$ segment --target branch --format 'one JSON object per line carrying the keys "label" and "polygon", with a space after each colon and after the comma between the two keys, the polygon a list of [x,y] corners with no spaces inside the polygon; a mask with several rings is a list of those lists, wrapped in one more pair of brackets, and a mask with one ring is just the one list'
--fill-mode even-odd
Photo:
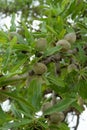
{"label": "branch", "polygon": [[[47,65],[48,64],[51,62],[55,62],[56,63],[61,60],[64,56],[62,53],[59,53],[52,55],[42,59],[41,62]],[[67,54],[74,55],[79,51],[78,48],[74,48],[73,50],[69,50],[67,53]],[[87,52],[87,45],[86,43],[83,47],[83,49],[85,52],[86,54]]]}
{"label": "branch", "polygon": [[57,62],[61,60],[61,54],[57,53],[59,54],[52,55],[48,57],[44,58],[43,58],[41,62],[47,65],[48,64],[51,62]]}
{"label": "branch", "polygon": [[76,126],[75,125],[74,130],[77,130],[79,123],[79,115],[77,115],[77,119]]}
{"label": "branch", "polygon": [[[7,78],[9,77],[3,76],[1,74],[0,79],[0,87],[7,85],[9,85],[10,83],[10,85],[15,83],[20,80],[26,79],[28,76],[32,76],[35,75],[33,71],[33,70],[30,71],[24,74],[20,75],[18,75],[11,77]],[[65,57],[62,53],[58,53],[53,55],[52,55],[42,59],[41,60],[40,62],[44,63],[46,65],[52,62],[54,62],[58,65],[56,66],[59,67],[58,64],[61,60],[61,59]],[[71,59],[73,54],[74,55],[79,51],[76,47],[75,49],[69,51],[68,53],[71,54],[71,58],[70,56]],[[87,47],[87,43],[83,48],[83,49],[86,53]],[[59,68],[56,68],[57,73],[59,73]]]}

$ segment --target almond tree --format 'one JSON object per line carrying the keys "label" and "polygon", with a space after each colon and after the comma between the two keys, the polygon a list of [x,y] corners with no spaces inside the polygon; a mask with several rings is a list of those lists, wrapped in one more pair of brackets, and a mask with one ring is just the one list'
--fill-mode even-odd
{"label": "almond tree", "polygon": [[[79,123],[80,115],[84,110],[87,103],[87,2],[84,0],[36,0],[16,0],[12,1],[4,0],[0,0],[0,9],[2,21],[3,21],[3,17],[11,16],[11,24],[10,28],[3,29],[3,26],[0,30],[0,102],[1,104],[8,99],[10,103],[10,107],[9,111],[5,112],[0,105],[0,129],[3,130],[70,130],[69,125],[68,119],[68,115],[70,112],[72,117],[76,117],[77,121],[73,129],[77,130]],[[20,20],[16,21],[16,16],[20,16]],[[42,114],[38,114],[39,111]],[[15,23],[18,22],[18,25]]]}

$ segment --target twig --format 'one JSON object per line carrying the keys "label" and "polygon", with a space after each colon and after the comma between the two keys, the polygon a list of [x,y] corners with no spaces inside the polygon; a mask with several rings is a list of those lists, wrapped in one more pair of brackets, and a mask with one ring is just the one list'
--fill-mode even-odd
{"label": "twig", "polygon": [[76,127],[75,125],[74,130],[77,130],[79,123],[79,114],[77,114],[77,118]]}
{"label": "twig", "polygon": [[43,58],[41,62],[43,62],[45,64],[50,64],[48,63],[53,62],[60,61],[61,60],[61,56],[58,52],[58,54],[52,55],[48,57],[44,58]]}

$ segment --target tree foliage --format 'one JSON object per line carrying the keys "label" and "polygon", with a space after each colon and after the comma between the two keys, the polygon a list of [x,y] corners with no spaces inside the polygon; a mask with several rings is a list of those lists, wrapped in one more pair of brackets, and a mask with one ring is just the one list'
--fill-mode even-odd
{"label": "tree foliage", "polygon": [[[87,41],[87,2],[83,0],[38,0],[38,4],[35,0],[16,0],[12,1],[2,0],[0,2],[0,11],[5,17],[10,16],[11,18],[11,26],[6,31],[0,28],[0,101],[2,104],[5,100],[9,99],[11,107],[7,113],[3,111],[2,107],[0,107],[0,129],[5,130],[11,129],[14,130],[69,130],[67,116],[69,112],[73,113],[74,111],[77,116],[77,124],[74,129],[76,130],[78,126],[78,121],[80,113],[84,110],[84,107],[87,103]],[[18,22],[18,27],[15,23],[16,21],[16,15],[18,16],[20,13],[20,18]],[[38,21],[38,28],[33,27],[34,21]],[[42,115],[38,114],[41,110],[43,113]],[[73,41],[72,38],[73,38],[72,34],[76,35],[75,36]],[[48,93],[52,96],[47,97]],[[69,33],[69,39],[66,38]]]}

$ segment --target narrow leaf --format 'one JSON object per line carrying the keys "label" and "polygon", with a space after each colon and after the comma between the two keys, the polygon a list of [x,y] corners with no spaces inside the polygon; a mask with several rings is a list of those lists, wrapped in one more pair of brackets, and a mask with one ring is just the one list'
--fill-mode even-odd
{"label": "narrow leaf", "polygon": [[54,112],[58,112],[56,111],[60,112],[58,111],[63,111],[69,107],[76,99],[70,98],[66,98],[64,99],[52,107],[46,110],[44,114],[46,114],[44,115],[50,114]]}

